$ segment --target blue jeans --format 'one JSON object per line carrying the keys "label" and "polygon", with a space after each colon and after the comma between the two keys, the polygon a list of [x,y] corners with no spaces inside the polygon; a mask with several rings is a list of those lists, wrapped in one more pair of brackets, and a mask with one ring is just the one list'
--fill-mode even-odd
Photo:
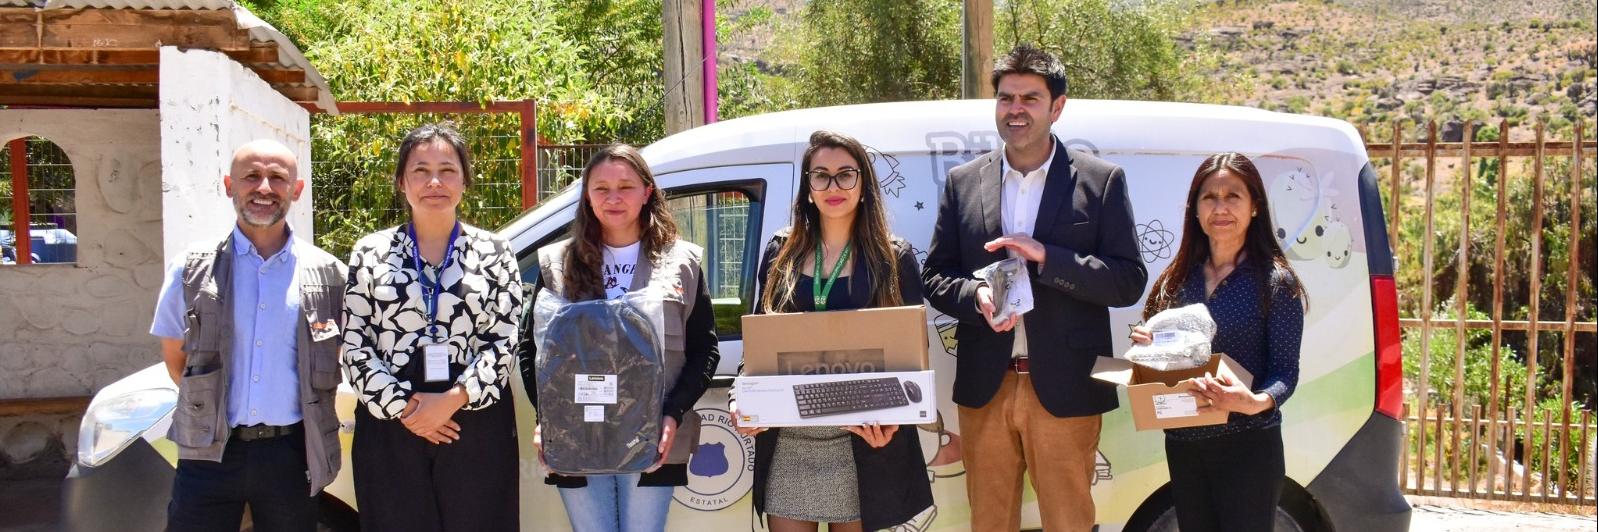
{"label": "blue jeans", "polygon": [[667,514],[673,499],[674,487],[638,487],[640,474],[598,475],[585,477],[588,486],[580,488],[562,488],[558,490],[574,532],[657,532],[665,529]]}

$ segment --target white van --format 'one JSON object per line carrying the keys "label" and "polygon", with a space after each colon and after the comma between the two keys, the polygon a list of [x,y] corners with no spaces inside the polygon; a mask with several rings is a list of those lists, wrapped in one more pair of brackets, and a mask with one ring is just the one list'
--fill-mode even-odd
{"label": "white van", "polygon": [[[1199,161],[1216,151],[1241,151],[1254,159],[1266,181],[1276,232],[1313,301],[1304,329],[1300,381],[1293,400],[1285,404],[1283,432],[1288,478],[1277,521],[1279,530],[1407,530],[1410,511],[1396,484],[1401,440],[1402,369],[1391,255],[1376,180],[1357,132],[1344,121],[1234,107],[1168,103],[1070,100],[1053,131],[1071,148],[1089,151],[1125,168],[1150,283],[1169,262],[1181,236],[1184,196]],[[758,252],[775,231],[787,225],[807,138],[816,129],[831,129],[856,137],[869,147],[890,212],[892,228],[921,254],[927,248],[947,170],[999,145],[992,100],[875,104],[792,111],[725,121],[672,136],[643,149],[687,238],[705,247],[705,273],[715,306],[722,358],[716,383],[697,406],[704,423],[701,446],[689,465],[690,484],[677,490],[668,528],[674,531],[760,530],[751,502],[753,441],[730,429],[725,392],[742,353],[739,317],[750,310]],[[105,524],[120,530],[163,520],[176,449],[164,437],[176,393],[159,364],[101,390],[84,418],[78,461],[64,489],[64,520],[67,530],[89,530]],[[1123,393],[1121,409],[1105,414],[1093,490],[1101,530],[1175,530],[1161,432],[1135,432]],[[933,367],[938,373],[941,428],[919,431],[936,504],[899,530],[964,530],[970,519],[953,397],[955,320],[928,309]],[[564,238],[575,209],[576,191],[567,189],[500,230],[516,248],[525,281],[537,276],[536,248]],[[555,488],[543,485],[536,459],[525,445],[521,461],[523,530],[567,530],[566,520]],[[353,500],[347,466],[323,497],[330,528],[350,523]],[[1128,347],[1124,326],[1139,320],[1142,303],[1110,311],[1117,353]],[[515,398],[524,442],[529,440],[532,415],[523,392]],[[1028,486],[1022,526],[1040,527],[1036,503]],[[354,398],[341,389],[339,410],[348,439]]]}

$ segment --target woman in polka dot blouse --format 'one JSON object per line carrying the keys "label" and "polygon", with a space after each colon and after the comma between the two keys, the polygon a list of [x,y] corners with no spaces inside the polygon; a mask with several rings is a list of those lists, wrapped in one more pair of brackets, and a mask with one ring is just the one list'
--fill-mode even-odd
{"label": "woman in polka dot blouse", "polygon": [[[1227,424],[1167,430],[1165,447],[1178,522],[1182,531],[1270,531],[1285,475],[1279,408],[1291,395],[1297,383],[1301,335],[1308,298],[1270,230],[1270,212],[1261,176],[1250,159],[1238,153],[1221,153],[1207,158],[1196,172],[1187,197],[1183,235],[1177,256],[1155,282],[1144,310],[1145,318],[1165,309],[1203,302],[1217,325],[1212,351],[1229,355],[1256,377],[1251,387],[1226,377],[1207,376],[1197,380],[1198,388],[1192,392],[1205,405],[1199,411],[1221,410],[1231,412]],[[1136,327],[1131,336],[1136,343],[1149,343],[1149,329]]]}

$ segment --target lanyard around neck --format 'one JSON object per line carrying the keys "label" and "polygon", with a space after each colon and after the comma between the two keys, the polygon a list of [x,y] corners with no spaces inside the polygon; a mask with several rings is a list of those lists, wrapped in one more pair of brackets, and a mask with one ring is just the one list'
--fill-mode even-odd
{"label": "lanyard around neck", "polygon": [[824,249],[821,243],[817,243],[814,261],[813,295],[816,311],[825,311],[828,297],[844,266],[850,259],[852,238],[846,244],[838,259],[832,268],[830,277],[826,278],[823,287],[822,268],[822,263],[824,259]]}
{"label": "lanyard around neck", "polygon": [[424,273],[424,263],[414,224],[407,224],[407,231],[413,243],[412,265],[416,271],[427,313],[428,334],[438,341],[443,341],[442,336],[438,334],[437,315],[439,301],[443,290],[442,277],[453,261],[453,251],[454,243],[460,232],[461,226],[457,220],[451,231],[445,250],[444,257],[439,266],[437,279],[431,279]]}

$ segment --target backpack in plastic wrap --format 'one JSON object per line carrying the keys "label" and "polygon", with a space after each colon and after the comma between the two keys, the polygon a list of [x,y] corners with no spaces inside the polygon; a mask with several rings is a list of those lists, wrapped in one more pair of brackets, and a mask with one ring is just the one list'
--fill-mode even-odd
{"label": "backpack in plastic wrap", "polygon": [[537,402],[545,463],[552,472],[568,475],[622,474],[642,472],[657,462],[665,388],[662,298],[647,289],[615,299],[569,302],[551,290],[543,290],[536,300],[533,316],[535,341],[538,347],[536,362]]}

